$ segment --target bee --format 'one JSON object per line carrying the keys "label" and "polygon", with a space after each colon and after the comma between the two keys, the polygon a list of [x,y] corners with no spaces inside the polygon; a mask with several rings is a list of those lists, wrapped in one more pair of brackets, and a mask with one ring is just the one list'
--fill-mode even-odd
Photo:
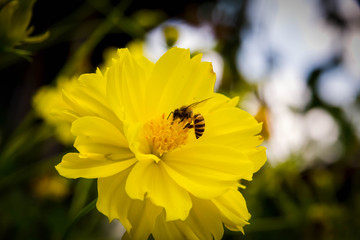
{"label": "bee", "polygon": [[180,108],[176,109],[170,113],[167,119],[169,118],[172,113],[173,117],[173,122],[178,119],[181,120],[178,122],[181,122],[186,121],[187,123],[184,127],[183,129],[187,128],[192,129],[190,128],[194,128],[196,139],[200,138],[203,134],[205,130],[205,122],[204,117],[200,114],[199,113],[195,114],[193,112],[193,107],[208,100],[209,98],[208,98],[201,101],[193,103],[187,106],[183,106]]}

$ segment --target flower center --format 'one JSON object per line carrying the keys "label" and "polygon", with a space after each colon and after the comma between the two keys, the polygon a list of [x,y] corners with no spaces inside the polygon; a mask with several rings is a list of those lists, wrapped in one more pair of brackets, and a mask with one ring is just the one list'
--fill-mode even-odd
{"label": "flower center", "polygon": [[145,137],[148,141],[152,150],[152,153],[160,157],[165,153],[173,150],[180,146],[185,144],[187,140],[189,128],[184,128],[187,123],[187,121],[180,122],[179,120],[173,121],[171,116],[169,119],[165,118],[165,113],[159,118],[151,120],[144,125]]}

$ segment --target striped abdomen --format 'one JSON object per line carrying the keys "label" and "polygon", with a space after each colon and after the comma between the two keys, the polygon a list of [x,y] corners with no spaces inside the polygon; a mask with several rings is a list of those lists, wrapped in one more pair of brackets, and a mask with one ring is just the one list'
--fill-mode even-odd
{"label": "striped abdomen", "polygon": [[205,124],[204,117],[200,114],[195,114],[193,118],[194,123],[194,127],[195,133],[197,139],[201,137],[203,135],[205,128]]}

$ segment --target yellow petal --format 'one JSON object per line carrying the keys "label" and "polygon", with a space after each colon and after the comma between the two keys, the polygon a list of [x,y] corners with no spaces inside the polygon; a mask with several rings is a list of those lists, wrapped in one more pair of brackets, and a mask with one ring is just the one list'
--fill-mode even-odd
{"label": "yellow petal", "polygon": [[91,95],[100,102],[101,102],[105,101],[106,97],[106,88],[107,80],[103,75],[99,69],[98,68],[94,74],[82,74],[78,79],[78,84],[85,89],[86,89],[87,92],[91,92],[90,96]]}
{"label": "yellow petal", "polygon": [[137,200],[133,200],[129,213],[129,218],[132,225],[132,230],[126,233],[129,235],[129,239],[147,240],[149,236],[153,230],[155,223],[156,219],[163,209],[152,204],[150,200],[147,199],[143,201]]}
{"label": "yellow petal", "polygon": [[231,107],[231,108],[235,107],[238,103],[239,99],[239,97],[235,97],[232,99],[231,99],[226,96],[222,94],[216,93],[214,93],[212,97],[206,103],[199,106],[202,110],[202,111],[209,112],[213,112],[218,110],[221,108],[226,108]]}
{"label": "yellow petal", "polygon": [[88,143],[95,143],[106,144],[125,148],[129,147],[127,141],[122,133],[118,128],[111,123],[102,118],[98,117],[91,116],[87,116],[78,119],[74,121],[72,125],[71,132],[76,136],[81,136],[85,138]]}
{"label": "yellow petal", "polygon": [[119,159],[124,159],[133,158],[134,154],[130,150],[127,145],[127,141],[118,128],[113,125],[107,121],[101,118],[97,117],[88,116],[80,118],[73,122],[72,127],[72,133],[77,137],[75,141],[74,145],[79,152],[80,152],[82,156],[92,158],[90,159],[105,160],[111,160],[116,161]]}
{"label": "yellow petal", "polygon": [[207,200],[204,200],[193,197],[193,208],[185,222],[180,222],[177,224],[188,224],[196,236],[200,239],[213,239],[217,240],[222,238],[224,231],[220,213],[211,201]]}
{"label": "yellow petal", "polygon": [[135,153],[136,157],[139,161],[152,159],[157,162],[160,161],[158,157],[152,154],[148,154],[151,152],[149,143],[142,133],[143,125],[140,123],[134,123],[132,124],[126,123],[124,127],[124,134],[126,138],[129,143],[129,149],[131,149],[131,151]]}
{"label": "yellow petal", "polygon": [[110,177],[98,179],[98,198],[97,207],[100,212],[109,217],[109,221],[118,218],[126,230],[127,234],[130,239],[147,239],[154,227],[156,219],[163,209],[155,206],[148,200],[142,201],[129,198],[125,191],[125,182],[130,170],[129,169]]}
{"label": "yellow petal", "polygon": [[212,198],[218,196],[224,192],[229,188],[235,186],[239,178],[252,179],[253,164],[245,155],[233,148],[217,145],[193,145],[177,149],[164,155],[164,167],[168,173],[175,182],[194,195],[200,198]]}
{"label": "yellow petal", "polygon": [[146,192],[147,193],[146,197],[150,199],[152,203],[165,208],[167,221],[178,219],[184,220],[188,215],[192,205],[191,200],[188,193],[173,181],[168,175],[161,162],[157,164],[152,160],[147,161],[139,161],[132,169],[128,177],[125,188],[128,195],[132,198],[143,200]]}
{"label": "yellow petal", "polygon": [[158,218],[155,225],[152,235],[154,236],[154,239],[161,240],[167,240],[172,239],[176,240],[185,239],[193,239],[193,240],[197,239],[196,237],[191,231],[185,232],[177,226],[176,222],[178,222],[178,219],[177,221],[173,221],[167,222],[165,218],[165,214],[161,214]]}
{"label": "yellow petal", "polygon": [[201,140],[205,143],[214,144],[219,144],[228,146],[232,146],[240,150],[252,148],[259,146],[262,142],[263,138],[256,134],[259,134],[261,130],[262,124],[257,122],[253,116],[248,113],[237,108],[219,108],[218,110],[210,113],[204,116],[206,125],[204,134]]}
{"label": "yellow petal", "polygon": [[[140,64],[132,57],[127,49],[120,49],[118,52],[118,58],[114,59],[112,64],[106,76],[108,82],[107,87],[107,94],[109,103],[113,110],[121,120],[126,120],[134,122],[141,120],[145,110],[144,108],[146,99],[145,96],[145,87],[148,79],[148,75],[151,67],[149,63],[145,64],[142,61]],[[123,114],[125,111],[126,115]]]}
{"label": "yellow petal", "polygon": [[108,144],[92,142],[90,142],[88,138],[82,136],[78,136],[75,141],[74,145],[77,150],[79,151],[82,157],[87,157],[92,158],[98,160],[108,160],[117,161],[117,160],[133,158],[135,157],[133,153],[127,148],[123,148],[121,147]]}
{"label": "yellow petal", "polygon": [[126,179],[129,173],[131,168],[129,168],[119,173],[109,177],[99,178],[97,183],[98,189],[98,194],[97,209],[101,212],[108,217],[110,222],[114,219],[119,219],[119,220],[127,231],[131,230],[132,226],[128,218],[129,209],[133,201],[132,199],[128,197],[124,190]]}
{"label": "yellow petal", "polygon": [[193,206],[187,219],[183,221],[175,220],[177,221],[166,221],[166,220],[163,214],[159,216],[153,231],[153,235],[155,239],[199,239],[213,239],[217,240],[222,238],[223,234],[223,226],[221,217],[220,213],[213,203],[208,200],[204,200],[198,199],[193,197]]}
{"label": "yellow petal", "polygon": [[246,153],[251,161],[254,163],[254,170],[252,171],[257,172],[265,163],[267,158],[266,155],[266,148],[262,146],[259,147],[248,151],[246,151]]}
{"label": "yellow petal", "polygon": [[78,153],[68,153],[63,157],[61,162],[55,167],[60,174],[61,175],[68,178],[80,178],[78,177],[87,178],[94,178],[105,177],[113,175],[122,171],[126,169],[138,161],[134,158],[129,158],[131,156],[125,156],[128,158],[121,159],[118,158],[117,161],[109,160],[101,160],[89,158],[80,157]]}
{"label": "yellow petal", "polygon": [[211,200],[222,214],[224,225],[229,229],[235,231],[243,231],[243,226],[247,224],[251,216],[248,211],[245,200],[240,192],[235,189],[230,189],[229,191],[222,195],[216,198]]}
{"label": "yellow petal", "polygon": [[215,74],[210,63],[201,62],[201,54],[191,59],[190,56],[190,52],[188,49],[172,48],[161,57],[155,65],[147,86],[147,108],[154,109],[153,115],[146,115],[147,119],[155,118],[158,113],[169,113],[176,108],[179,108],[184,105],[188,105],[194,102],[202,100],[209,97],[213,94],[213,90],[215,81]]}
{"label": "yellow petal", "polygon": [[106,86],[106,81],[99,70],[96,74],[84,74],[79,77],[80,78],[68,87],[64,87],[63,92],[63,97],[64,103],[68,106],[65,110],[76,116],[98,116],[107,120],[111,122],[119,122],[116,117],[114,113],[109,109],[109,105],[106,98],[104,89]]}

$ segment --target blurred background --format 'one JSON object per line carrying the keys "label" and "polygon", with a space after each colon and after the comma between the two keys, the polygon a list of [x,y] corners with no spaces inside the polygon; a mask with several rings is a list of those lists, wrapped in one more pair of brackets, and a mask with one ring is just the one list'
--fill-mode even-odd
{"label": "blurred background", "polygon": [[97,197],[95,180],[68,180],[59,176],[54,168],[65,152],[75,151],[59,130],[33,96],[62,84],[60,79],[75,77],[82,73],[93,72],[104,63],[108,54],[116,48],[128,47],[134,51],[140,51],[154,62],[171,46],[190,48],[192,54],[203,53],[203,60],[212,62],[217,75],[216,90],[230,97],[240,96],[240,106],[264,123],[263,133],[268,156],[267,164],[256,174],[252,182],[243,182],[248,187],[243,191],[252,217],[249,225],[245,227],[245,236],[240,233],[226,231],[223,239],[360,239],[360,9],[356,0],[185,0],[176,2],[91,0],[82,1],[0,0],[0,122],[0,239],[61,239],[66,231],[67,239],[118,239],[123,230],[116,221],[109,224],[107,218],[95,210],[81,210]]}

